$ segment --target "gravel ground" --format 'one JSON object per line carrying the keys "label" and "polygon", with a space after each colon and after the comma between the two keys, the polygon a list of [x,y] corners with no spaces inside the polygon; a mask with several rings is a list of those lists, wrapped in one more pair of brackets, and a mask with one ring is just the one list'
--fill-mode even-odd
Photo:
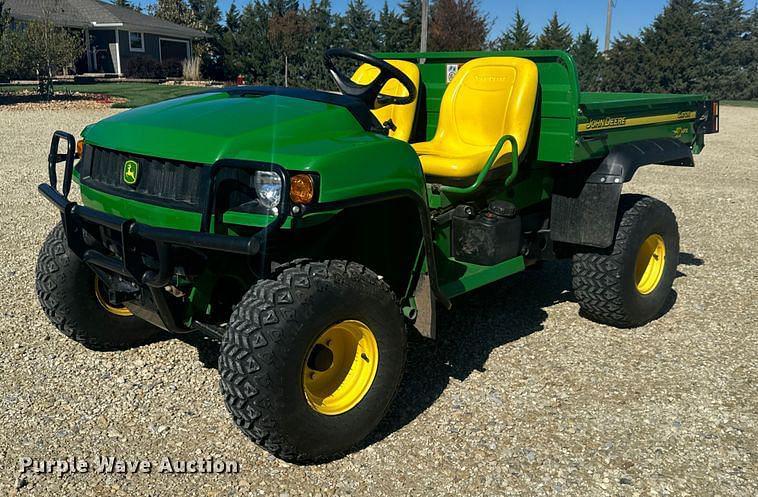
{"label": "gravel ground", "polygon": [[[657,321],[635,331],[611,329],[580,318],[570,290],[568,264],[549,264],[455,300],[454,311],[442,317],[440,341],[412,344],[408,376],[395,409],[366,448],[333,463],[302,468],[278,461],[248,441],[232,424],[219,395],[212,343],[170,340],[121,353],[93,353],[64,338],[47,322],[36,301],[33,282],[35,258],[43,238],[56,221],[53,209],[36,194],[35,186],[45,179],[45,159],[50,135],[55,129],[78,130],[115,110],[0,110],[1,259],[0,266],[0,494],[37,495],[420,495],[695,495],[746,496],[758,494],[756,451],[758,418],[756,274],[758,109],[722,108],[722,134],[709,137],[695,169],[652,167],[642,169],[627,189],[651,194],[669,203],[677,214],[681,232],[681,264],[670,311]],[[180,460],[214,457],[241,462],[241,473],[220,475],[108,474],[39,475],[17,476],[19,456],[48,460],[74,456],[91,460],[98,454],[157,461],[166,456]]]}

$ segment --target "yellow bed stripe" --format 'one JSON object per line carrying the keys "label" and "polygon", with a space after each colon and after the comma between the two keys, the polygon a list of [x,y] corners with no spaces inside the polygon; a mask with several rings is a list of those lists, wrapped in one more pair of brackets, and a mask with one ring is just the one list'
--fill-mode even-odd
{"label": "yellow bed stripe", "polygon": [[687,120],[691,120],[696,118],[696,112],[692,111],[684,111],[678,113],[652,116],[628,118],[623,116],[613,117],[608,117],[600,119],[591,119],[586,123],[582,123],[578,125],[578,131],[582,132],[635,126],[673,122]]}

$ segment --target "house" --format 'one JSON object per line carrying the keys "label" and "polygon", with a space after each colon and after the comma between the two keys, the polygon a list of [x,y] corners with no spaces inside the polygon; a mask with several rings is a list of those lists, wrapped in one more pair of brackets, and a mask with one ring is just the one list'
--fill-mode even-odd
{"label": "house", "polygon": [[101,73],[122,75],[126,70],[129,59],[135,57],[151,57],[161,61],[176,60],[180,61],[192,57],[192,40],[208,37],[205,33],[132,10],[99,0],[5,0],[5,5],[15,22],[50,19],[55,25],[82,31],[86,44],[86,54],[77,65],[77,72]]}

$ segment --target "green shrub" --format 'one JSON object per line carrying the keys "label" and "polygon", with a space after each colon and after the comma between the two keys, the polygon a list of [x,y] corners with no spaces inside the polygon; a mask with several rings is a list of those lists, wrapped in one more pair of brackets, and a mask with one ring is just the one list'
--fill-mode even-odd
{"label": "green shrub", "polygon": [[181,61],[173,59],[171,60],[167,60],[162,62],[164,73],[167,77],[182,77],[182,66]]}
{"label": "green shrub", "polygon": [[144,79],[162,79],[165,77],[166,73],[163,66],[160,61],[148,56],[139,56],[128,59],[125,74],[127,77]]}

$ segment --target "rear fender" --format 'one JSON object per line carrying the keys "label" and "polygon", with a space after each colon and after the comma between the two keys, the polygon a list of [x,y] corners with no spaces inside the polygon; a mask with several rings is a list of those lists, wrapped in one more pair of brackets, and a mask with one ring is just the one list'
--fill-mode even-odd
{"label": "rear fender", "polygon": [[692,151],[689,145],[673,138],[660,138],[627,143],[613,147],[609,153],[586,178],[586,180],[575,187],[561,188],[557,185],[556,191],[552,195],[550,228],[552,241],[602,248],[608,248],[613,242],[618,205],[623,183],[630,181],[640,167],[651,164],[690,167],[694,166]]}

